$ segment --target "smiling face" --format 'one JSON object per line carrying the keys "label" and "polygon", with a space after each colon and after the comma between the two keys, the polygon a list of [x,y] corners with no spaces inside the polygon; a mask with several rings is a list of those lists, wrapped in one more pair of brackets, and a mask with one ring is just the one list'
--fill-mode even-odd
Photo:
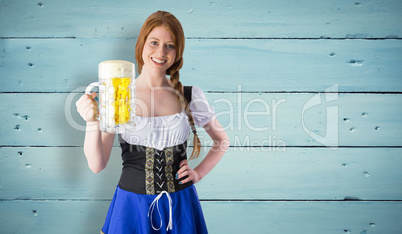
{"label": "smiling face", "polygon": [[167,29],[163,26],[159,26],[154,28],[149,34],[145,42],[142,54],[142,58],[144,62],[144,69],[159,73],[166,74],[166,70],[172,66],[175,61],[176,55],[176,51],[173,37]]}
{"label": "smiling face", "polygon": [[[185,39],[183,29],[180,23],[176,17],[169,12],[161,11],[157,11],[149,16],[143,25],[138,36],[135,51],[135,56],[138,74],[142,74],[144,65],[146,63],[151,66],[148,56],[144,56],[145,45],[149,46],[148,41],[151,37],[151,32],[155,34],[158,30],[154,31],[157,28],[163,29],[161,31],[167,31],[171,33],[165,36],[173,37],[165,41],[169,41],[173,38],[176,54],[175,53],[174,63],[166,70],[166,75],[171,75],[176,73],[182,68],[183,64],[183,55],[185,44]],[[164,61],[156,61],[162,63]],[[149,54],[148,49],[147,50],[147,54]],[[165,58],[160,60],[166,60]],[[143,60],[149,60],[146,62]],[[158,43],[160,46],[160,41]],[[158,59],[156,55],[156,59]]]}

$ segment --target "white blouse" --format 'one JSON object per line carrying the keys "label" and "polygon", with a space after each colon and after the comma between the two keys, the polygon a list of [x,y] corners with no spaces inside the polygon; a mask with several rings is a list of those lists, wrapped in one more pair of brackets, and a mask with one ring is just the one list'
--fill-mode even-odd
{"label": "white blouse", "polygon": [[[184,143],[188,139],[190,128],[187,115],[183,109],[180,113],[166,116],[147,117],[135,116],[135,129],[121,134],[121,136],[127,143],[135,145],[141,145],[162,150],[166,147],[170,147]],[[192,100],[190,104],[190,108],[194,121],[197,126],[202,127],[212,119],[216,117],[216,115],[213,107],[209,105],[204,93],[200,88],[193,86],[192,91]]]}

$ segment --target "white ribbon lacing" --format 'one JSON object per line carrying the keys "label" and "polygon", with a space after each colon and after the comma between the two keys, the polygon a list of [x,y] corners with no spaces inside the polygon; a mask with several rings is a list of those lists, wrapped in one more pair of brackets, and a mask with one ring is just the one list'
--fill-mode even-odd
{"label": "white ribbon lacing", "polygon": [[[172,201],[171,197],[167,191],[162,191],[154,200],[151,204],[149,208],[148,215],[148,217],[150,217],[151,224],[153,229],[156,231],[160,230],[162,226],[162,217],[159,208],[158,203],[163,194],[167,194],[166,195],[169,201],[169,222],[166,230],[168,231],[173,229],[172,220]],[[153,221],[152,216],[155,206],[155,204],[160,218],[160,226],[159,228],[155,228],[153,224]]]}

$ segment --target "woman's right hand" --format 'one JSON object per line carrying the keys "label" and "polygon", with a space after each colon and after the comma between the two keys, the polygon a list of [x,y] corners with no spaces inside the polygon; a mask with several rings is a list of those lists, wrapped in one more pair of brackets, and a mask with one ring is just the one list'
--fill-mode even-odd
{"label": "woman's right hand", "polygon": [[95,122],[99,120],[97,118],[99,114],[98,105],[96,101],[95,102],[96,95],[97,97],[96,93],[92,93],[89,95],[90,94],[85,94],[82,96],[80,98],[76,103],[77,110],[83,119],[88,122]]}

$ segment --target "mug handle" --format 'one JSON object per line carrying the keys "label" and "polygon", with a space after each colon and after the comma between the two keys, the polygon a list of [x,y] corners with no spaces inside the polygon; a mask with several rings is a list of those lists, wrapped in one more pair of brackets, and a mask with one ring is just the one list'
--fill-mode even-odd
{"label": "mug handle", "polygon": [[90,94],[92,89],[97,86],[99,87],[100,86],[100,82],[94,82],[90,84],[89,84],[85,90],[85,94]]}
{"label": "mug handle", "polygon": [[[94,82],[90,84],[89,84],[85,90],[85,94],[89,95],[91,94],[91,90],[95,87],[98,86],[99,88],[99,92],[101,87],[101,82]],[[97,120],[100,121],[100,116],[99,113],[96,117]]]}

